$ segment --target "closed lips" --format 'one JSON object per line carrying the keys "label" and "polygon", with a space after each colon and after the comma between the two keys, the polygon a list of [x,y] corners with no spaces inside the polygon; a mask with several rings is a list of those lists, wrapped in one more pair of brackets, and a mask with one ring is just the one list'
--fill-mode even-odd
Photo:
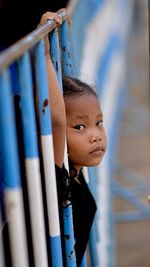
{"label": "closed lips", "polygon": [[100,151],[104,152],[105,150],[103,146],[99,146],[97,147],[90,152],[90,154],[95,152]]}

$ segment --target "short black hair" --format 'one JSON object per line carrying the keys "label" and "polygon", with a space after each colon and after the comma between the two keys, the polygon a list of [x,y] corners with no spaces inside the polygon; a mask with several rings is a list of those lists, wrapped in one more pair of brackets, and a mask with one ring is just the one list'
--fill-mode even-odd
{"label": "short black hair", "polygon": [[87,94],[87,95],[91,95],[96,97],[97,99],[97,95],[93,88],[89,85],[76,78],[65,76],[64,75],[62,79],[63,85],[63,95],[65,99],[71,97],[75,97]]}

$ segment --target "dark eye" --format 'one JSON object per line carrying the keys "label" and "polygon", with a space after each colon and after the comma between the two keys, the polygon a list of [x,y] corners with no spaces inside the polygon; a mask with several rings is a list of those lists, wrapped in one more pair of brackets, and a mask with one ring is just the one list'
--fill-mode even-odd
{"label": "dark eye", "polygon": [[103,120],[101,120],[97,122],[96,125],[97,126],[103,126]]}
{"label": "dark eye", "polygon": [[77,125],[73,127],[78,130],[82,130],[86,127],[85,126],[81,124],[82,125]]}

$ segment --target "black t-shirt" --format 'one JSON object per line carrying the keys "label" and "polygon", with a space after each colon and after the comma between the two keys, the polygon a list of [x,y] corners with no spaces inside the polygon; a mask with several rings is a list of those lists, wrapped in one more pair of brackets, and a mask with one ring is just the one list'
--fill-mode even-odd
{"label": "black t-shirt", "polygon": [[[70,188],[72,206],[73,214],[73,221],[75,241],[75,249],[77,262],[77,266],[80,266],[83,256],[85,252],[89,237],[90,230],[92,225],[96,210],[96,204],[94,199],[92,195],[84,178],[82,171],[80,171],[78,178],[79,182],[73,178],[76,177],[76,170],[72,167],[74,166],[70,165],[71,169],[70,170],[70,184],[69,188]],[[63,215],[62,211],[63,209],[62,204],[64,195],[63,194],[63,190],[64,186],[63,181],[64,177],[68,176],[68,175],[67,171],[63,168],[62,169],[57,166],[56,167],[56,174],[57,184],[58,196],[59,208],[60,222],[62,237],[63,239]],[[62,240],[63,245],[62,243],[63,255],[64,253],[64,241]]]}

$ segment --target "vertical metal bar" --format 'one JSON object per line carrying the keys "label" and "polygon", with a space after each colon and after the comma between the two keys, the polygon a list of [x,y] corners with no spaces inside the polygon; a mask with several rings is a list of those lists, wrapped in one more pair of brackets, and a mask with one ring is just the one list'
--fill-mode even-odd
{"label": "vertical metal bar", "polygon": [[68,23],[67,19],[66,21],[64,21],[61,27],[61,40],[62,58],[62,66],[63,72],[64,74],[69,76],[74,77],[75,75],[73,60],[72,46],[71,39],[71,32]]}
{"label": "vertical metal bar", "polygon": [[[100,266],[100,262],[98,250],[97,246],[98,244],[99,238],[99,234],[97,224],[98,219],[97,214],[99,213],[96,213],[94,221],[90,232],[89,239],[89,250],[90,254],[91,266],[93,267],[98,266],[96,267]],[[87,167],[89,168],[84,167],[83,169],[83,173],[90,189],[95,199],[96,201],[97,199],[97,177],[96,168],[94,167]],[[83,259],[83,264],[85,264],[84,261]]]}
{"label": "vertical metal bar", "polygon": [[26,237],[24,214],[23,198],[21,186],[21,182],[19,164],[17,145],[14,112],[13,108],[11,90],[10,79],[9,75],[8,70],[4,70],[0,75],[0,112],[1,134],[1,138],[2,156],[4,167],[3,165],[5,188],[5,201],[6,213],[8,224],[12,261],[13,266],[16,267],[24,266],[24,267],[28,266],[27,244]]}
{"label": "vertical metal bar", "polygon": [[92,267],[99,266],[100,266],[99,261],[98,253],[97,248],[97,239],[95,226],[95,222],[94,221],[90,232],[89,243],[90,254],[91,264]]}
{"label": "vertical metal bar", "polygon": [[0,265],[1,267],[5,267],[4,257],[4,253],[3,242],[2,237],[3,225],[2,220],[1,207],[0,208]]}
{"label": "vertical metal bar", "polygon": [[39,109],[40,121],[41,134],[42,150],[44,166],[45,177],[46,189],[47,207],[48,211],[49,236],[49,240],[52,254],[52,267],[60,267],[63,265],[62,260],[61,239],[60,238],[60,226],[59,221],[58,204],[57,193],[56,180],[54,160],[53,142],[52,133],[51,121],[50,110],[50,105],[48,87],[47,75],[45,55],[44,42],[42,39],[36,46],[36,75],[38,94]]}
{"label": "vertical metal bar", "polygon": [[35,266],[38,267],[47,267],[48,265],[47,250],[45,232],[44,213],[43,208],[43,204],[41,182],[40,167],[39,162],[37,140],[37,134],[36,129],[35,114],[33,98],[32,86],[31,69],[29,55],[30,54],[26,53],[18,60],[19,73],[20,89],[21,103],[20,101],[21,109],[22,121],[23,129],[23,133],[25,152],[25,161],[27,176],[27,183],[29,198],[29,203],[31,223],[32,234],[33,240],[33,247]]}
{"label": "vertical metal bar", "polygon": [[110,205],[110,196],[111,198],[110,191],[110,171],[108,167],[110,164],[108,156],[108,150],[106,154],[102,164],[103,164],[101,168],[98,165],[97,172],[97,173],[100,178],[100,184],[98,188],[99,199],[98,201],[101,205],[100,212],[99,227],[100,237],[100,241],[98,244],[98,248],[100,251],[100,264],[102,264],[107,267],[109,266],[113,266],[112,254],[111,251],[112,251],[111,244],[111,237],[110,232],[111,228],[110,213],[111,212]]}
{"label": "vertical metal bar", "polygon": [[[64,75],[74,77],[76,73],[77,76],[77,70],[75,73],[76,68],[75,67],[75,63],[73,59],[73,55],[71,39],[71,30],[69,26],[68,21],[64,21],[61,27],[61,43],[62,61],[62,70]],[[67,153],[67,145],[65,148],[65,163],[68,160]],[[67,156],[67,160],[66,159]]]}
{"label": "vertical metal bar", "polygon": [[85,253],[82,259],[80,267],[87,267],[87,262],[86,253]]}
{"label": "vertical metal bar", "polygon": [[[64,227],[65,245],[66,251],[67,267],[75,267],[76,265],[76,259],[74,247],[75,243],[74,237],[73,226],[72,207],[72,205],[69,198],[69,191],[68,193],[68,199],[65,199],[63,213],[64,223]],[[59,43],[58,32],[56,28],[50,35],[51,51],[51,58],[55,68],[61,88],[62,88],[62,79],[60,59],[60,52]],[[65,164],[68,165],[68,161],[66,149],[65,151]],[[66,186],[67,188],[67,183]]]}
{"label": "vertical metal bar", "polygon": [[[96,213],[92,227],[90,232],[89,241],[89,245],[90,253],[91,263],[92,267],[96,266],[100,266],[99,258],[99,254],[97,248],[98,241],[99,237],[99,235],[97,227],[97,213]],[[96,193],[97,188],[96,180],[97,176],[96,178],[95,168],[93,167],[89,167],[88,169],[89,183],[89,187],[96,201]]]}
{"label": "vertical metal bar", "polygon": [[[60,88],[63,93],[62,76],[62,70],[61,66],[60,51],[59,43],[58,30],[56,29],[51,33],[50,34],[50,42],[52,46],[52,47],[50,46],[51,50],[50,48],[51,59],[53,63],[57,76],[59,83]],[[65,146],[64,161],[65,166],[68,171],[69,171],[68,159],[67,152],[67,142],[65,142]]]}
{"label": "vertical metal bar", "polygon": [[59,83],[60,88],[63,92],[62,79],[62,73],[61,64],[60,51],[59,42],[58,31],[56,28],[54,31],[50,33],[50,49],[51,59],[55,69]]}

